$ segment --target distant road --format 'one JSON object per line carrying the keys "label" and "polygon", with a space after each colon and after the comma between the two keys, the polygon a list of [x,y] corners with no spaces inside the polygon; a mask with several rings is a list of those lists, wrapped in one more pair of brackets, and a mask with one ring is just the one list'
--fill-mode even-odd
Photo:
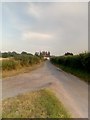
{"label": "distant road", "polygon": [[46,61],[43,66],[29,73],[26,73],[18,75],[13,77],[7,78],[4,79],[2,83],[3,90],[2,91],[3,95],[3,99],[10,97],[16,96],[16,95],[27,92],[36,90],[47,87],[50,87],[52,90],[64,105],[67,109],[72,114],[74,118],[88,118],[88,85],[84,82],[82,81],[78,78],[72,75],[65,72],[64,72],[53,65],[48,61]]}

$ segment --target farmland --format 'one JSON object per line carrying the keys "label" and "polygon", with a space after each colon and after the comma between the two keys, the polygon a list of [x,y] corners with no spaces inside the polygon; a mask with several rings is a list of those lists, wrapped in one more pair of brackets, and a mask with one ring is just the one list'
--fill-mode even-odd
{"label": "farmland", "polygon": [[3,53],[2,56],[3,57],[0,61],[0,63],[2,67],[2,75],[3,77],[10,76],[14,74],[16,74],[20,72],[23,72],[24,70],[24,72],[28,70],[29,68],[29,70],[33,68],[35,68],[33,67],[39,64],[43,61],[43,58],[39,56],[31,55],[33,54],[28,54],[24,52],[20,54],[13,54]]}
{"label": "farmland", "polygon": [[72,55],[64,56],[66,55],[62,56],[54,57],[51,58],[51,62],[56,65],[62,69],[75,75],[79,77],[83,80],[87,82],[90,82],[90,66],[89,68],[90,62],[90,53],[82,53],[78,55],[76,55],[70,56]]}
{"label": "farmland", "polygon": [[[3,118],[13,117],[14,118],[18,117],[22,118],[31,117],[37,118],[35,117],[44,117],[44,118],[48,117],[53,118],[57,117],[66,118],[71,117],[69,116],[77,118],[77,116],[81,118],[82,117],[86,118],[88,114],[88,104],[88,100],[87,102],[88,96],[88,85],[77,77],[74,76],[63,71],[59,71],[57,67],[55,66],[59,66],[60,68],[68,68],[72,69],[72,71],[76,70],[75,72],[76,74],[77,70],[81,72],[82,71],[85,77],[85,71],[89,76],[89,70],[88,64],[89,58],[89,53],[88,53],[72,56],[51,57],[51,62],[54,64],[51,64],[49,60],[42,62],[44,61],[42,56],[38,56],[30,54],[26,54],[25,52],[22,54],[18,54],[13,56],[12,55],[7,57],[3,56],[4,58],[2,61],[2,69],[3,77],[7,78],[3,78],[2,86],[3,100]],[[77,64],[79,60],[77,59],[83,60],[83,63],[84,64],[88,67],[88,69],[85,69],[86,67],[83,70],[83,67],[79,68],[79,65],[75,66],[74,61]],[[45,90],[49,88],[51,92],[47,91],[42,91],[42,89]],[[64,58],[67,61],[64,66],[64,62],[63,62]],[[61,60],[63,64],[59,64],[59,59]],[[35,66],[39,67],[33,71],[29,71],[31,70],[37,67]],[[70,58],[71,58],[72,64],[70,64]],[[86,65],[84,62],[88,61]],[[82,59],[78,58],[80,57],[84,58]],[[71,66],[69,68],[68,64],[69,65]],[[7,77],[8,76],[13,76],[11,77]],[[25,108],[25,111],[22,109]],[[41,65],[43,62],[42,67]],[[53,92],[54,94],[50,93]],[[19,75],[15,75],[18,74],[20,74]],[[21,74],[18,73],[23,73]],[[40,92],[35,92],[38,91]],[[17,108],[18,105],[18,110]]]}
{"label": "farmland", "polygon": [[[58,70],[56,66],[50,63],[50,61],[45,61],[41,66],[36,69],[32,71],[30,71],[26,73],[21,74],[11,77],[3,78],[2,86],[3,100],[5,99],[14,97],[24,93],[31,92],[47,88],[50,88],[51,93],[52,92],[54,92],[55,95],[61,102],[72,116],[72,117],[77,118],[77,117],[79,118],[84,117],[82,118],[87,118],[88,114],[88,85],[84,82],[79,79],[79,78],[65,72],[61,71]],[[46,95],[42,95],[42,99],[44,99],[45,98],[45,101],[47,101],[47,106],[51,106],[50,103],[52,102],[48,102],[48,101],[45,97]],[[9,112],[9,106],[4,110],[6,111],[5,113]],[[28,99],[23,98],[24,96],[22,98],[22,99],[26,100],[22,102],[26,102]],[[29,106],[26,103],[27,107],[26,109],[28,109]],[[38,103],[36,99],[35,104],[36,102],[38,107]],[[10,103],[8,100],[7,104],[7,106],[9,102]],[[52,116],[54,115],[50,112]],[[11,105],[10,109],[12,106],[11,104],[10,107]],[[12,100],[13,99],[9,100],[12,101]],[[33,104],[32,101],[31,104]],[[52,110],[51,107],[50,109]],[[13,101],[12,103],[14,103]],[[21,105],[20,107],[22,107]],[[21,104],[22,106],[22,103]],[[27,115],[26,116],[27,118]]]}

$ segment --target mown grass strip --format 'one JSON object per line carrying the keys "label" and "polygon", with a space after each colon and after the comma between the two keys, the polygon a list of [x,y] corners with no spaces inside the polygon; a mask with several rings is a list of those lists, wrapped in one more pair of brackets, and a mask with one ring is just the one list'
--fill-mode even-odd
{"label": "mown grass strip", "polygon": [[39,91],[34,92],[21,95],[18,96],[13,98],[9,98],[3,101],[2,103],[3,107],[3,112],[2,110],[3,116],[2,114],[3,118],[69,118],[72,116],[67,112],[62,104],[50,90],[41,90]]}

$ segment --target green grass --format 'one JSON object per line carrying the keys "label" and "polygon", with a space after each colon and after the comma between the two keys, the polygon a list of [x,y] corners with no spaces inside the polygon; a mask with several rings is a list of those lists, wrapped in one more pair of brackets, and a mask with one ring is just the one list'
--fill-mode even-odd
{"label": "green grass", "polygon": [[2,114],[3,118],[70,118],[71,116],[65,109],[63,105],[62,104],[50,90],[48,90],[44,89],[46,90],[35,91],[37,92],[28,93],[21,95],[18,96],[13,98],[9,98],[5,100],[2,102],[3,108]]}
{"label": "green grass", "polygon": [[17,69],[19,65],[20,64],[16,61],[11,59],[12,60],[3,60],[2,63],[2,70],[8,70],[8,71]]}
{"label": "green grass", "polygon": [[17,55],[16,57],[8,59],[9,60],[2,60],[2,69],[3,71],[7,70],[8,71],[15,70],[19,68],[19,69],[23,67],[27,67],[37,64],[41,62],[41,59],[40,58],[36,56],[24,55]]}
{"label": "green grass", "polygon": [[89,68],[90,62],[90,53],[79,53],[81,54],[70,56],[71,55],[65,56],[66,55],[62,56],[58,56],[54,57],[51,58],[51,62],[56,65],[63,69],[64,71],[69,72],[77,76],[78,77],[79,77],[83,80],[88,83],[90,83],[90,66]]}
{"label": "green grass", "polygon": [[57,66],[63,70],[76,76],[79,77],[79,78],[87,83],[90,83],[90,74],[85,71],[71,68],[72,67],[67,67],[63,65],[55,65]]}
{"label": "green grass", "polygon": [[[1,76],[2,78],[14,76],[19,74],[26,73],[27,73],[38,68],[43,65],[43,62],[39,62],[41,63],[30,65],[32,66],[25,67],[27,66],[22,67],[20,66],[19,65],[17,69],[11,70],[2,70],[1,72]],[[4,79],[3,78],[3,80],[4,80]]]}
{"label": "green grass", "polygon": [[34,69],[35,68],[37,68],[40,64],[41,66],[41,64],[43,61],[44,60],[40,58],[40,57],[28,55],[17,55],[16,57],[5,59],[1,61],[0,62],[0,76],[1,78],[1,74],[2,72],[2,77],[8,77],[19,74],[20,73],[28,72]]}

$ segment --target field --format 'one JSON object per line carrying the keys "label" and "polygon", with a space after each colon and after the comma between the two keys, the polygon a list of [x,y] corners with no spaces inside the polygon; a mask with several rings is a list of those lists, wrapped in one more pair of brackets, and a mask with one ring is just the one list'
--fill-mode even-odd
{"label": "field", "polygon": [[79,77],[83,80],[87,82],[90,82],[90,66],[89,68],[90,62],[90,53],[80,53],[82,54],[71,56],[72,55],[64,56],[52,57],[51,60],[51,62],[64,70],[73,74]]}
{"label": "field", "polygon": [[34,55],[24,54],[21,54],[17,55],[13,56],[15,57],[2,58],[2,60],[0,60],[0,66],[2,67],[0,67],[2,70],[2,76],[5,77],[14,75],[22,72],[26,72],[34,68],[34,67],[39,65],[43,60],[42,58]]}
{"label": "field", "polygon": [[65,109],[61,102],[59,102],[59,101],[50,90],[44,89],[42,90],[30,93],[28,93],[21,95],[18,96],[13,98],[9,98],[7,99],[2,102],[3,104],[3,112],[2,110],[3,114],[2,117],[5,118],[70,118],[71,116]]}

